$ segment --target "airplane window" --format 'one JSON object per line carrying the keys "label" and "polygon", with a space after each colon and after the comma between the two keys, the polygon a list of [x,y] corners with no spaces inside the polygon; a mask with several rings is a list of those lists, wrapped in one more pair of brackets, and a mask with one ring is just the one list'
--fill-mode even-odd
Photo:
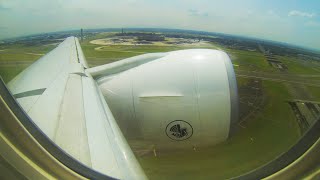
{"label": "airplane window", "polygon": [[[319,127],[320,111],[320,42],[318,38],[320,31],[319,1],[300,2],[256,1],[245,0],[241,2],[195,1],[165,1],[123,0],[125,1],[63,2],[58,1],[34,2],[6,1],[0,3],[0,76],[21,108],[46,137],[74,159],[97,172],[119,179],[147,177],[151,179],[219,179],[265,177],[288,165],[302,155],[319,137],[315,129]],[[252,176],[255,170],[263,175]],[[1,154],[0,159],[11,161]]]}

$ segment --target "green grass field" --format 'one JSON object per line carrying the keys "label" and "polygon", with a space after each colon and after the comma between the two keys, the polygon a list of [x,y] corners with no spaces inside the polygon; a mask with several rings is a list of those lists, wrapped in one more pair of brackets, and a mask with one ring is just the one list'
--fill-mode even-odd
{"label": "green grass field", "polygon": [[320,74],[320,72],[314,69],[311,65],[300,60],[294,57],[277,56],[277,58],[281,61],[288,67],[288,71],[289,73],[298,74]]}
{"label": "green grass field", "polygon": [[308,86],[306,86],[307,89],[314,98],[315,101],[320,102],[320,87]]}
{"label": "green grass field", "polygon": [[254,52],[241,50],[227,49],[224,50],[229,54],[231,59],[232,59],[233,64],[239,65],[236,68],[236,69],[253,71],[259,71],[270,72],[274,71],[270,65],[267,62],[265,58],[262,53],[258,52]]}

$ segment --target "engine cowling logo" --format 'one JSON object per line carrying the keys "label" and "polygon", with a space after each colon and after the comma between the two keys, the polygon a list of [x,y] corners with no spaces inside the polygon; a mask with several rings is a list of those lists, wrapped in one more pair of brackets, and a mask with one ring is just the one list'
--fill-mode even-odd
{"label": "engine cowling logo", "polygon": [[166,128],[166,133],[169,138],[173,140],[180,141],[185,140],[191,137],[193,133],[193,129],[191,125],[187,122],[182,120],[176,120],[169,123]]}

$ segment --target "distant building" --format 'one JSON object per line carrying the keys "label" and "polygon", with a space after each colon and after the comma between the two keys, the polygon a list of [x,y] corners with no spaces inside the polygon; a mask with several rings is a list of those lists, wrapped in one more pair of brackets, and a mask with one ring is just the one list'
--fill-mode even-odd
{"label": "distant building", "polygon": [[141,35],[140,35],[137,37],[138,41],[164,41],[165,39],[165,37],[161,35],[155,34],[143,34]]}

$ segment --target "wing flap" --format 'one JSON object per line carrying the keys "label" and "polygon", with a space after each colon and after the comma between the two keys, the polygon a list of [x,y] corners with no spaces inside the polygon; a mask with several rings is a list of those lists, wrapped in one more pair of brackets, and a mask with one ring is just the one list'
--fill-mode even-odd
{"label": "wing flap", "polygon": [[91,80],[91,79],[87,77],[83,77],[83,86],[84,108],[85,116],[87,121],[86,122],[87,128],[88,138],[90,149],[90,153],[92,161],[92,167],[98,171],[105,172],[109,175],[113,177],[121,177],[118,165],[117,164],[116,156],[111,148],[113,144],[108,136],[108,132],[111,133],[109,125],[104,113],[103,107],[101,103],[95,87],[95,82]]}
{"label": "wing flap", "polygon": [[82,78],[78,75],[70,74],[68,80],[67,84],[65,89],[64,96],[62,103],[60,107],[60,112],[58,115],[59,119],[58,119],[54,134],[53,140],[58,145],[64,150],[83,163],[91,168],[91,164],[89,148],[87,135],[86,122],[84,111],[82,89]]}

